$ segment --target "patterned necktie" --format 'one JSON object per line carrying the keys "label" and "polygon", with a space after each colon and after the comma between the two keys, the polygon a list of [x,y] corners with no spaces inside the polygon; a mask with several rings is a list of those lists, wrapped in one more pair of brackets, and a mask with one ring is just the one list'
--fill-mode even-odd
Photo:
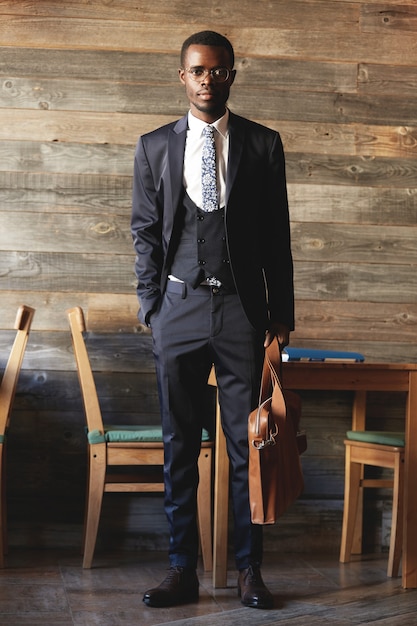
{"label": "patterned necktie", "polygon": [[216,154],[215,147],[214,130],[212,126],[208,125],[202,130],[205,137],[202,153],[202,208],[204,211],[211,212],[218,209],[218,198],[216,176]]}
{"label": "patterned necktie", "polygon": [[[212,126],[208,125],[203,130],[205,140],[202,152],[202,210],[208,212],[216,211],[219,208],[217,186],[216,175],[216,154],[215,147],[214,130]],[[207,276],[205,282],[209,285],[216,287],[221,287],[221,282],[214,276]]]}

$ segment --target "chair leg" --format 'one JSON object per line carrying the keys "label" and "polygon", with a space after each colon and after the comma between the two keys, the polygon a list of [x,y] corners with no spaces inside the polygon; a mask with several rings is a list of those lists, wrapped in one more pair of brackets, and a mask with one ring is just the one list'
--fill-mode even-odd
{"label": "chair leg", "polygon": [[343,563],[349,562],[352,552],[359,495],[362,470],[362,465],[359,463],[351,462],[350,457],[350,446],[346,445],[345,480],[344,503],[341,544],[339,561]]}
{"label": "chair leg", "polygon": [[96,542],[102,504],[104,490],[106,467],[106,443],[89,445],[89,472],[87,489],[83,547],[84,558],[83,559],[83,568],[91,568]]}
{"label": "chair leg", "polygon": [[395,461],[394,476],[391,529],[389,553],[387,573],[388,577],[394,577],[398,576],[400,562],[402,551],[403,525],[403,478],[404,458],[404,454],[398,454]]}
{"label": "chair leg", "polygon": [[211,519],[212,499],[212,458],[213,456],[211,447],[202,447],[200,453],[198,461],[199,475],[199,484],[197,494],[197,505],[198,521],[200,540],[203,561],[204,571],[212,571],[213,567],[212,536],[212,523]]}

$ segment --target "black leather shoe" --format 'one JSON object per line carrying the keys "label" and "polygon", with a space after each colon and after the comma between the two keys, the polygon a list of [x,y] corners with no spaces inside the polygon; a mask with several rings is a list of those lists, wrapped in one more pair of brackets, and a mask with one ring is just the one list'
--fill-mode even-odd
{"label": "black leather shoe", "polygon": [[192,569],[180,567],[171,567],[165,579],[159,586],[145,592],[143,601],[147,606],[154,607],[167,607],[194,602],[198,600],[199,592],[199,582],[196,572]]}
{"label": "black leather shoe", "polygon": [[249,566],[248,568],[240,571],[238,579],[238,594],[241,599],[242,604],[247,607],[263,609],[271,609],[273,606],[273,596],[266,587],[263,581],[259,567]]}

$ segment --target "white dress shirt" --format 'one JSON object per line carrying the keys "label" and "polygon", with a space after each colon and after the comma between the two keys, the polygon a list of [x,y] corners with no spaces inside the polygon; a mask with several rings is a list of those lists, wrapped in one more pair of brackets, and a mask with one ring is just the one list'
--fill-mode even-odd
{"label": "white dress shirt", "polygon": [[[197,118],[190,111],[188,114],[188,129],[187,133],[184,157],[183,180],[185,189],[191,199],[198,207],[202,208],[201,166],[202,156],[202,150],[205,139],[203,134],[203,130],[208,124]],[[229,142],[228,124],[229,116],[229,112],[227,109],[225,115],[210,125],[215,129],[214,133],[216,148],[217,184],[218,188],[220,208],[225,206],[226,190],[226,174],[228,158]]]}

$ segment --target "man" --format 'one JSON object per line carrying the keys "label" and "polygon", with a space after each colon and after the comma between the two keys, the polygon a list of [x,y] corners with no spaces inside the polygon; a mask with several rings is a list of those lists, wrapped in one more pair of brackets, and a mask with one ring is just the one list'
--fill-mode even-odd
{"label": "man", "polygon": [[251,523],[248,490],[248,450],[247,425],[249,412],[257,405],[265,347],[276,337],[282,346],[287,345],[293,325],[293,276],[283,148],[278,133],[233,114],[226,105],[236,73],[232,45],[224,36],[211,31],[204,31],[187,38],[182,47],[179,75],[191,107],[186,117],[140,137],[135,155],[132,226],[136,256],[137,291],[140,303],[139,319],[151,327],[161,409],[165,456],[165,509],[170,527],[169,572],[161,585],[144,593],[144,602],[150,606],[169,606],[198,600],[199,583],[196,572],[198,545],[196,518],[197,464],[201,439],[202,421],[201,405],[211,365],[215,365],[222,419],[232,471],[231,489],[234,518],[234,543],[239,595],[244,605],[256,608],[272,608],[273,598],[263,582],[260,570],[262,558],[262,527]]}

